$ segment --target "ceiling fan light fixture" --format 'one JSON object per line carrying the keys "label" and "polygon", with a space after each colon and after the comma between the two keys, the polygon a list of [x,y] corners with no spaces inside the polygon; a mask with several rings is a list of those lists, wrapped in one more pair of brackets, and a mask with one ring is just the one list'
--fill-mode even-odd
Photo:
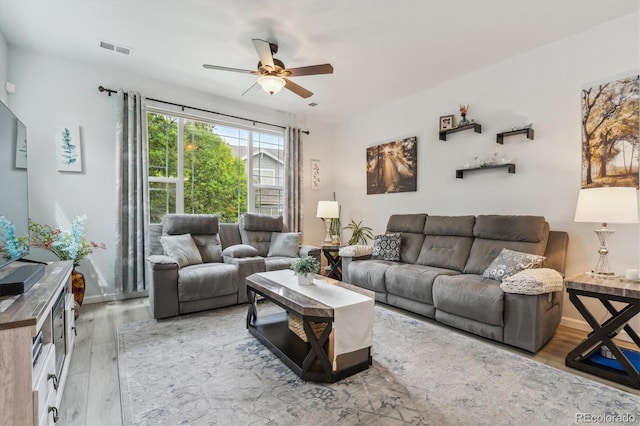
{"label": "ceiling fan light fixture", "polygon": [[286,82],[283,78],[277,76],[269,75],[265,75],[267,76],[262,76],[257,79],[258,82],[264,91],[272,95],[275,93],[277,93],[285,86]]}

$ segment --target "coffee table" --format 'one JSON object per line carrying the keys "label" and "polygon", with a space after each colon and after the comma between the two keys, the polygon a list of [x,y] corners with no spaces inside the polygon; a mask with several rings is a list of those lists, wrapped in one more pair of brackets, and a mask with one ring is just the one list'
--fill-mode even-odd
{"label": "coffee table", "polygon": [[[372,361],[371,355],[374,296],[373,292],[339,281],[318,275],[314,276],[314,286],[298,286],[296,277],[291,270],[252,274],[246,279],[249,304],[246,322],[246,326],[250,333],[268,348],[294,372],[304,380],[332,383],[368,368]],[[284,311],[267,315],[259,315],[255,295],[259,295],[281,307]],[[289,328],[289,322],[291,315],[301,319],[307,342],[304,341]],[[311,324],[324,326],[324,330],[316,335]],[[358,320],[354,321],[353,314],[357,315]],[[317,299],[331,301],[326,303]]]}

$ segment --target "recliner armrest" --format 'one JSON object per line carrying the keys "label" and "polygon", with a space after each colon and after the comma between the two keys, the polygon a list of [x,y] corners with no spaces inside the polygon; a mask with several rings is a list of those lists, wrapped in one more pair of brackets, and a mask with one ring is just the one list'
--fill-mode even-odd
{"label": "recliner armrest", "polygon": [[238,269],[239,280],[238,285],[238,303],[243,303],[247,302],[246,277],[254,273],[267,271],[264,258],[260,256],[245,257],[239,258],[228,256],[223,256],[224,263],[236,266]]}
{"label": "recliner armrest", "polygon": [[342,281],[347,283],[351,283],[349,273],[349,266],[352,261],[362,260],[366,260],[372,258],[372,255],[356,256],[351,256],[344,255],[341,256],[342,272]]}
{"label": "recliner armrest", "polygon": [[299,248],[299,256],[301,257],[310,256],[315,257],[319,262],[321,254],[321,250],[319,247],[307,245],[301,245]]}
{"label": "recliner armrest", "polygon": [[150,304],[155,319],[177,316],[179,313],[178,288],[178,274],[179,266],[174,260],[167,256],[161,255],[153,255],[146,258],[150,266],[149,286],[148,287]]}
{"label": "recliner armrest", "polygon": [[179,266],[177,262],[171,258],[165,255],[152,255],[147,258],[147,260],[151,266],[151,269],[155,271],[155,270],[178,269]]}

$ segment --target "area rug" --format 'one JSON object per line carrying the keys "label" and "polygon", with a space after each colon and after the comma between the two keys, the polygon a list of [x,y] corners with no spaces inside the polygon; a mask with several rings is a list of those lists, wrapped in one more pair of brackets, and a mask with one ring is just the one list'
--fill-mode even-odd
{"label": "area rug", "polygon": [[334,384],[306,382],[300,379],[245,329],[246,306],[236,306],[162,321],[146,321],[120,326],[118,330],[119,352],[118,359],[124,424],[147,425],[208,424],[233,425],[368,425],[525,424],[556,425],[592,422],[605,423],[633,423],[640,420],[640,397],[542,364],[448,328],[378,306],[375,310],[373,364],[369,369]]}

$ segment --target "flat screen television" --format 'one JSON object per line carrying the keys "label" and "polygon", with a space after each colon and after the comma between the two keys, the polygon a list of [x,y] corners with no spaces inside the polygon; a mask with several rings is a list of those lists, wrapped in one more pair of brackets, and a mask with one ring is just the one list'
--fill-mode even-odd
{"label": "flat screen television", "polygon": [[[29,218],[27,162],[27,136],[26,127],[4,103],[0,100],[0,269],[12,262],[23,258],[30,253],[28,222]],[[15,269],[0,279],[0,296],[21,293],[25,291],[38,280],[44,271],[44,265],[30,265],[26,264]]]}

